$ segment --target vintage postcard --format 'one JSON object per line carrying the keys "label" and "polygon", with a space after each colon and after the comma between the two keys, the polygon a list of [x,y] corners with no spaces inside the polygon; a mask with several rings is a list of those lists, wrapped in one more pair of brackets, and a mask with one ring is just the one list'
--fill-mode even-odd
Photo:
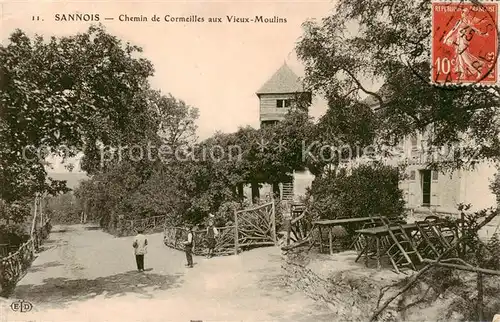
{"label": "vintage postcard", "polygon": [[500,218],[497,206],[500,199],[500,156],[499,3],[495,1],[374,0],[150,1],[3,1],[0,9],[0,322],[29,321],[177,321],[500,321]]}

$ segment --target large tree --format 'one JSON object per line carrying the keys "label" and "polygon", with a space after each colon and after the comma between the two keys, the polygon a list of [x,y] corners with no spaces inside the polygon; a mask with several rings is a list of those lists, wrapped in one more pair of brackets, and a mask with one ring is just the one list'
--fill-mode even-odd
{"label": "large tree", "polygon": [[321,175],[325,169],[336,168],[339,164],[348,162],[354,158],[361,156],[365,152],[365,148],[373,144],[378,127],[378,122],[375,113],[366,105],[350,98],[332,99],[328,100],[328,109],[311,130],[309,136],[308,144],[303,152],[306,163],[310,171],[316,175]]}
{"label": "large tree", "polygon": [[21,30],[14,31],[6,45],[0,46],[1,78],[0,97],[1,119],[0,128],[1,156],[0,160],[1,198],[9,202],[40,192],[56,192],[64,189],[60,181],[48,187],[44,160],[48,153],[70,157],[74,156],[79,152],[84,152],[83,169],[90,173],[99,171],[100,145],[116,145],[136,142],[155,134],[155,121],[149,109],[148,78],[153,75],[153,68],[150,62],[137,56],[141,49],[128,43],[124,44],[121,40],[107,33],[102,26],[91,26],[87,32],[68,37],[44,39],[38,35],[32,40]]}
{"label": "large tree", "polygon": [[[340,0],[334,13],[319,22],[309,21],[304,24],[304,34],[297,47],[298,56],[306,66],[306,82],[312,90],[325,94],[329,101],[329,106],[333,113],[339,113],[358,104],[344,104],[345,100],[367,103],[361,99],[364,94],[372,98],[380,108],[377,113],[379,118],[377,133],[384,144],[395,145],[407,135],[420,131],[431,130],[432,134],[429,138],[429,145],[439,147],[451,145],[462,145],[462,158],[455,158],[450,165],[457,167],[464,166],[466,161],[473,157],[481,159],[490,158],[497,160],[500,156],[500,129],[498,121],[499,91],[498,87],[458,86],[433,85],[429,83],[430,70],[431,0],[406,1],[400,0]],[[371,81],[385,84],[380,92],[369,86]]]}

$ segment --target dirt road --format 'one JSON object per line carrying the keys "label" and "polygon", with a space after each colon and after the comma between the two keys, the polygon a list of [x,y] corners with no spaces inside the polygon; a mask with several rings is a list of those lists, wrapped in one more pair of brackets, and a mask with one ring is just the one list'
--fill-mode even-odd
{"label": "dirt road", "polygon": [[[133,254],[132,237],[116,238],[95,228],[82,226],[54,227],[49,239],[43,246],[47,249],[39,254],[28,273],[19,283],[12,297],[0,307],[0,321],[188,321],[192,320],[215,321],[331,321],[331,311],[326,307],[287,287],[282,281],[280,256],[277,248],[263,248],[243,253],[239,255],[208,259],[195,257],[195,268],[184,268],[185,260],[184,253],[163,246],[161,234],[148,235],[149,246],[145,261],[146,272],[140,273],[135,270],[135,260]],[[7,306],[15,299],[22,299],[33,303],[33,311],[26,313],[14,312]]]}

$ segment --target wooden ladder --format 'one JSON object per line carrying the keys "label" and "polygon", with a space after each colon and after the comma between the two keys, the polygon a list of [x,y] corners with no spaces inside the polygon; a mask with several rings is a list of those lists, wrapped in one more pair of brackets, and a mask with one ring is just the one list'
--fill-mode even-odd
{"label": "wooden ladder", "polygon": [[433,259],[438,257],[441,253],[438,246],[435,245],[436,237],[435,233],[432,229],[429,229],[428,223],[425,221],[415,222],[417,228],[418,234],[417,244],[417,248],[424,257]]}
{"label": "wooden ladder", "polygon": [[386,252],[396,272],[400,274],[402,268],[406,268],[408,267],[417,271],[415,263],[412,257],[416,258],[419,263],[423,259],[412,241],[400,223],[392,224],[390,222],[386,217],[381,217],[382,222],[388,230],[389,240],[392,245],[388,248]]}

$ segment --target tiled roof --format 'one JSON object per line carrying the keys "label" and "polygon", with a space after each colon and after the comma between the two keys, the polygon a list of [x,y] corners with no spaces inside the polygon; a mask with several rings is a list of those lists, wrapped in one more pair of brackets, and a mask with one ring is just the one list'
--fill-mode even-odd
{"label": "tiled roof", "polygon": [[256,93],[257,95],[264,94],[294,93],[304,91],[303,86],[299,78],[290,68],[285,62],[275,73]]}

